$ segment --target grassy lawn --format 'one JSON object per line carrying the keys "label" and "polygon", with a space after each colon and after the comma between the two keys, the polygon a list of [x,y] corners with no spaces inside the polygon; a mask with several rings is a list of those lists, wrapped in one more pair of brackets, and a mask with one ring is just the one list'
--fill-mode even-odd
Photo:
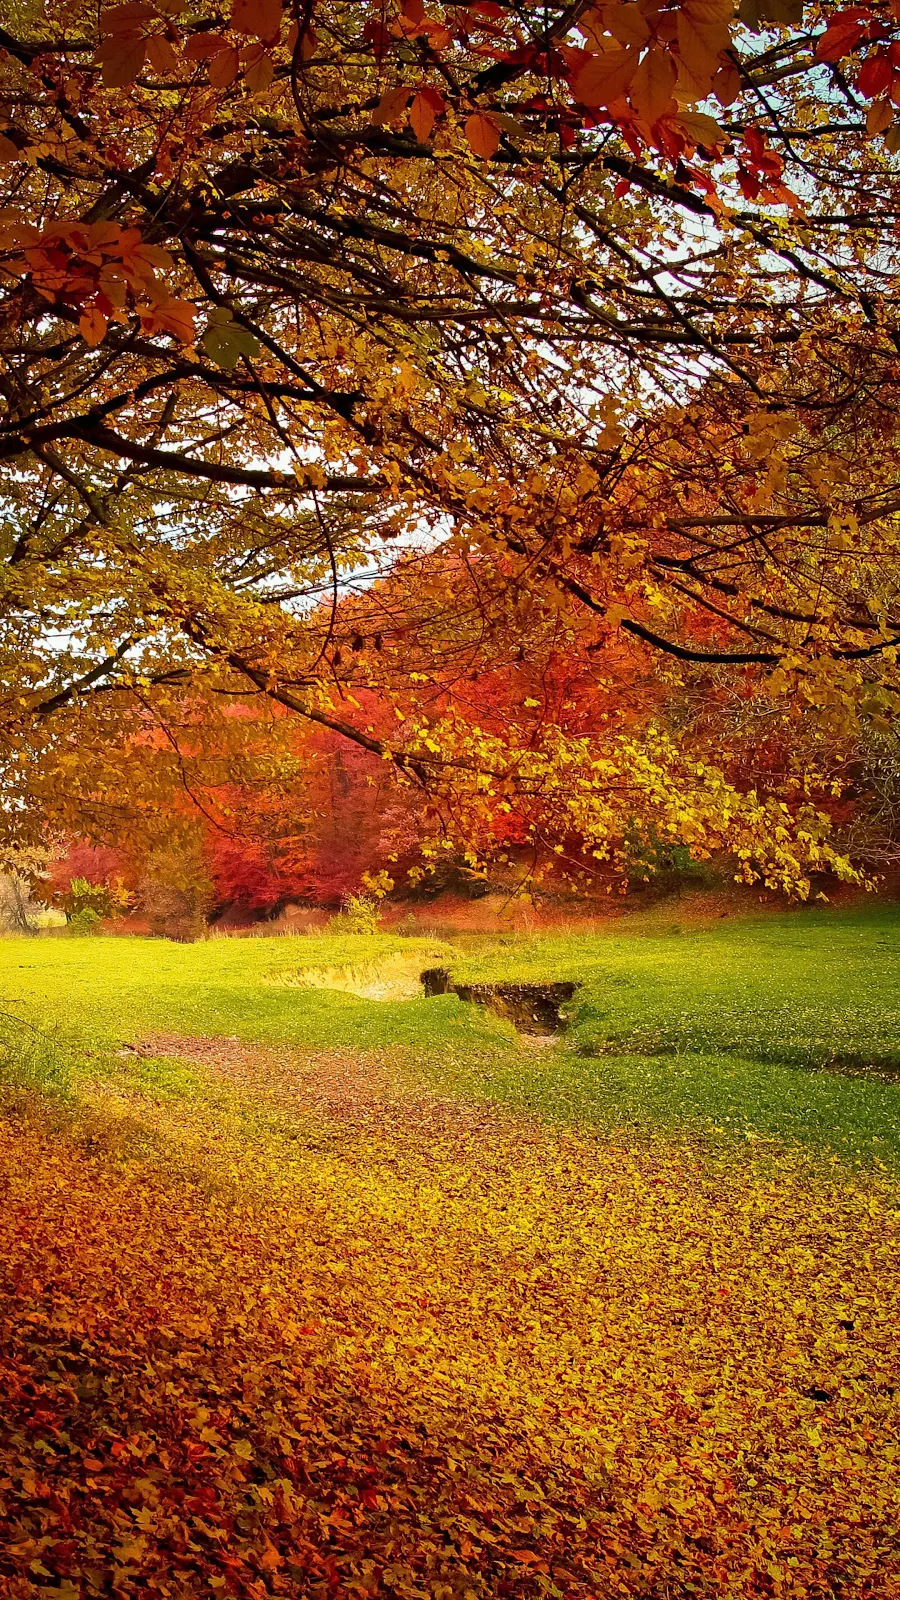
{"label": "grassy lawn", "polygon": [[[27,1028],[8,1026],[7,1053],[42,1072],[70,1061],[153,1077],[147,1062],[124,1065],[116,1050],[148,1034],[224,1035],[258,1043],[390,1053],[431,1086],[502,1101],[550,1119],[604,1127],[681,1129],[691,1137],[812,1144],[850,1161],[895,1163],[900,1157],[900,909],[881,906],[847,914],[807,911],[692,927],[612,924],[605,934],[461,940],[458,945],[396,937],[221,939],[188,947],[141,939],[0,941],[2,1009],[50,1037],[36,1041]],[[366,977],[392,962],[414,994],[419,971],[440,962],[464,981],[576,980],[581,986],[569,1009],[572,1025],[562,1041],[542,1050],[524,1045],[507,1022],[451,997],[374,1000],[334,988],[302,987],[302,973],[320,969],[364,988]],[[172,1081],[172,1066],[159,1066],[160,1082]]]}

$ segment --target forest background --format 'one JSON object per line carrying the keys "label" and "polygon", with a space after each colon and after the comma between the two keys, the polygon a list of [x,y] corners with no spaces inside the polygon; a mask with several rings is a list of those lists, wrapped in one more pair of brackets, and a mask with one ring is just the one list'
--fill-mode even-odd
{"label": "forest background", "polygon": [[208,14],[176,0],[132,0],[106,9],[21,3],[4,31],[0,117],[3,509],[0,615],[2,820],[13,908],[30,884],[83,911],[141,905],[152,920],[196,926],[228,902],[256,915],[295,899],[335,906],[349,894],[404,892],[428,879],[573,884],[600,895],[712,858],[745,883],[806,898],[834,882],[871,883],[896,853],[897,555],[896,392],[900,369],[897,279],[900,17],[884,2],[849,8],[771,0],[545,5],[489,0],[466,6],[236,3]]}

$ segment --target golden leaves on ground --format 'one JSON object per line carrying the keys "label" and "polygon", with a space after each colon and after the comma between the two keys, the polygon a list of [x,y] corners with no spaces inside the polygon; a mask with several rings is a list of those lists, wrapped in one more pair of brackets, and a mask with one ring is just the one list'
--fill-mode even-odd
{"label": "golden leaves on ground", "polygon": [[264,1053],[230,1041],[152,1040],[147,1048],[188,1054],[209,1077],[208,1098],[154,1101],[112,1085],[97,1089],[93,1120],[54,1134],[20,1120],[1,1129],[4,1414],[0,1463],[6,1590],[13,1600],[44,1594],[135,1596],[511,1596],[886,1597],[900,1592],[898,1549],[896,1191],[883,1182],[817,1174],[792,1156],[715,1165],[674,1144],[597,1140],[508,1118],[478,1103],[428,1097],[382,1063]]}

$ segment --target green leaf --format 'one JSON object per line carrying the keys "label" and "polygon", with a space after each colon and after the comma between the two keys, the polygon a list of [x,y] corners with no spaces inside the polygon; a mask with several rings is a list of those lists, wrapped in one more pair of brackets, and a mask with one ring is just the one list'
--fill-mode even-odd
{"label": "green leaf", "polygon": [[212,361],[222,369],[229,372],[233,370],[242,356],[253,358],[260,354],[259,341],[251,332],[235,322],[227,309],[218,308],[211,313],[208,326],[201,339],[202,346]]}

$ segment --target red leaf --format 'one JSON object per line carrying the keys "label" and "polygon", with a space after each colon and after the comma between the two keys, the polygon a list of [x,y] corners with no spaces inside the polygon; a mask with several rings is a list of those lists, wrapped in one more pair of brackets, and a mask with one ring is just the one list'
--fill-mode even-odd
{"label": "red leaf", "polygon": [[376,61],[381,62],[391,42],[391,36],[384,23],[377,19],[370,19],[363,28],[363,37],[372,44]]}
{"label": "red leaf", "polygon": [[863,37],[868,24],[868,19],[861,21],[858,13],[845,13],[832,20],[826,31],[818,40],[815,53],[818,60],[835,62],[853,50]]}
{"label": "red leaf", "polygon": [[860,69],[857,79],[857,86],[861,94],[868,98],[873,98],[881,94],[890,87],[893,74],[890,60],[884,52],[878,52],[869,56]]}

